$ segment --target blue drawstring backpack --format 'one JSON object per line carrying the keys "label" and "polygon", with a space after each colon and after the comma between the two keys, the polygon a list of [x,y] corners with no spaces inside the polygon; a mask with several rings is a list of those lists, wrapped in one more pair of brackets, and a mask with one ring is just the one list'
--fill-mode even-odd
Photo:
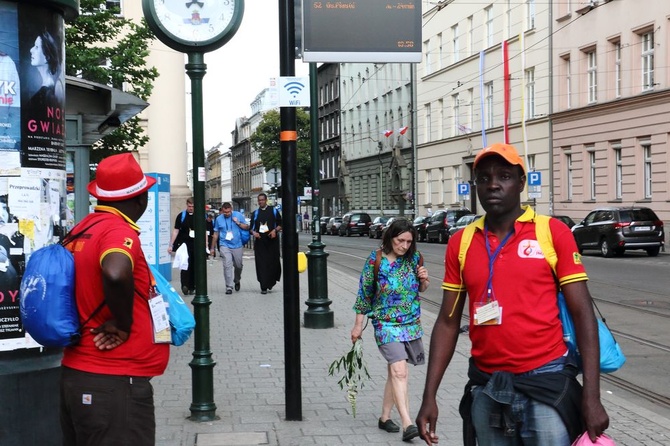
{"label": "blue drawstring backpack", "polygon": [[75,298],[75,268],[73,254],[64,246],[83,234],[97,222],[75,234],[70,233],[59,243],[46,246],[37,250],[30,255],[20,286],[20,311],[23,327],[34,340],[46,347],[64,347],[76,344],[81,339],[81,330],[105,305],[104,300],[81,325]]}
{"label": "blue drawstring backpack", "polygon": [[153,265],[148,265],[156,283],[156,287],[158,291],[162,296],[167,305],[167,311],[170,323],[172,339],[172,344],[176,346],[181,346],[189,339],[195,327],[195,319],[190,309],[176,290],[172,286]]}

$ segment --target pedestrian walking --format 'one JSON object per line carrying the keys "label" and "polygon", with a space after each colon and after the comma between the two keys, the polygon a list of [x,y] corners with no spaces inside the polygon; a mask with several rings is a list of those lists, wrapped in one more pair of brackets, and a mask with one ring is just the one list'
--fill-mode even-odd
{"label": "pedestrian walking", "polygon": [[385,232],[382,240],[381,249],[372,252],[366,261],[360,278],[358,294],[353,308],[356,313],[355,324],[351,331],[351,340],[353,344],[362,336],[364,319],[368,316],[372,322],[376,342],[382,355],[387,361],[387,379],[385,387],[381,413],[378,423],[379,428],[388,432],[399,432],[401,427],[391,420],[391,410],[396,407],[403,428],[402,441],[408,441],[419,435],[417,427],[413,423],[409,413],[408,377],[409,373],[409,364],[418,365],[426,363],[422,341],[423,331],[420,320],[420,307],[419,292],[425,291],[429,287],[428,271],[422,264],[420,255],[416,250],[417,231],[407,219],[400,219],[393,222]]}
{"label": "pedestrian walking", "polygon": [[[487,446],[507,445],[569,446],[585,428],[592,441],[609,426],[609,418],[600,400],[598,332],[590,295],[586,284],[587,276],[572,234],[566,225],[555,219],[550,220],[551,237],[558,258],[555,275],[541,252],[536,235],[535,211],[529,206],[521,206],[521,196],[526,180],[524,162],[512,145],[497,143],[480,151],[474,159],[474,179],[479,200],[486,212],[485,217],[473,223],[476,227],[462,268],[459,260],[460,244],[464,231],[459,231],[450,238],[446,251],[442,306],[432,332],[428,367],[422,405],[417,420],[420,435],[428,445],[437,444],[436,426],[438,415],[436,393],[455,350],[467,292],[470,318],[469,335],[472,343],[468,380],[460,406],[465,444]],[[560,285],[575,323],[578,344],[583,362],[583,389],[577,380],[578,368],[564,341],[557,306],[557,283]]]}
{"label": "pedestrian walking", "polygon": [[310,230],[309,224],[310,218],[309,214],[306,210],[302,218],[303,226],[303,231],[305,232],[309,232]]}
{"label": "pedestrian walking", "polygon": [[99,201],[94,211],[82,220],[81,225],[89,229],[69,247],[73,253],[76,271],[75,286],[77,309],[82,321],[90,317],[82,328],[80,342],[63,350],[60,390],[61,394],[60,411],[63,444],[70,446],[98,445],[103,446],[131,445],[138,446],[154,446],[156,428],[151,378],[162,374],[167,367],[169,356],[169,343],[162,343],[155,338],[158,319],[167,318],[164,307],[150,307],[154,282],[142,249],[137,222],[147,208],[149,188],[155,183],[155,179],[144,174],[131,153],[124,153],[103,159],[97,167],[96,178],[88,186],[88,191]]}
{"label": "pedestrian walking", "polygon": [[267,294],[280,279],[281,273],[279,234],[281,231],[282,217],[278,210],[272,206],[267,205],[267,196],[264,192],[257,196],[258,204],[258,209],[252,214],[250,224],[251,234],[254,238],[254,246],[255,262],[257,278],[261,288],[261,294]]}
{"label": "pedestrian walking", "polygon": [[172,254],[183,244],[185,244],[188,252],[188,270],[180,270],[180,282],[183,295],[194,294],[195,290],[195,280],[194,267],[195,261],[194,256],[195,232],[194,209],[194,201],[193,197],[189,197],[186,201],[186,209],[177,215],[175,219],[171,240],[168,246],[168,253]]}
{"label": "pedestrian walking", "polygon": [[212,212],[208,212],[206,218],[206,225],[207,245],[209,249],[209,255],[214,258],[216,257],[216,250],[211,249],[213,239],[214,231],[214,221],[215,217]]}
{"label": "pedestrian walking", "polygon": [[214,222],[213,229],[213,239],[210,247],[210,251],[215,252],[217,246],[223,265],[223,271],[226,288],[226,294],[232,294],[232,290],[239,291],[241,275],[243,267],[243,253],[244,249],[241,231],[246,231],[250,228],[243,214],[237,211],[233,211],[231,203],[227,202],[221,206],[221,213]]}

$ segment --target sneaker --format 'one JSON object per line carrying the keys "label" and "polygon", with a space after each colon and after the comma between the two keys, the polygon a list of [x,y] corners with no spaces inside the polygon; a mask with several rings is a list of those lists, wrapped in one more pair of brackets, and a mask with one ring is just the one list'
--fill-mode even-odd
{"label": "sneaker", "polygon": [[187,295],[189,294],[189,290],[187,286],[183,286],[182,285],[181,290],[183,294],[183,295]]}
{"label": "sneaker", "polygon": [[382,422],[381,417],[378,421],[378,425],[379,429],[385,430],[387,432],[391,433],[395,433],[400,431],[400,427],[396,424],[390,419],[388,419],[384,422]]}
{"label": "sneaker", "polygon": [[236,284],[235,282],[234,288],[235,286],[235,291],[239,291],[240,289],[240,284],[238,281]]}
{"label": "sneaker", "polygon": [[418,436],[419,436],[419,432],[417,426],[413,425],[409,425],[403,432],[402,439],[402,441],[409,441]]}
{"label": "sneaker", "polygon": [[262,289],[261,292],[261,294],[265,294],[263,295],[267,294],[267,290],[266,289]]}
{"label": "sneaker", "polygon": [[225,293],[227,295],[233,294],[232,293],[232,289],[228,288]]}

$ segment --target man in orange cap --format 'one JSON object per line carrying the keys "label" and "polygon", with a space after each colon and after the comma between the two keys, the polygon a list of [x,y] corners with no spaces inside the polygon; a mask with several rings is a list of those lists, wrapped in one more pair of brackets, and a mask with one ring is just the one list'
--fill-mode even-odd
{"label": "man in orange cap", "polygon": [[[463,230],[453,235],[446,249],[443,303],[432,332],[428,367],[422,405],[417,420],[420,435],[428,445],[437,443],[436,424],[438,412],[435,395],[455,349],[467,291],[470,320],[468,332],[472,343],[468,382],[460,408],[464,423],[464,444],[490,446],[506,445],[569,446],[585,428],[593,440],[608,427],[609,418],[600,400],[598,338],[597,325],[586,281],[587,277],[573,237],[568,227],[557,219],[550,219],[549,227],[558,259],[555,276],[540,249],[535,227],[536,215],[532,207],[520,205],[526,178],[523,160],[512,145],[499,143],[483,149],[477,154],[473,165],[477,195],[487,215],[473,223],[475,228],[461,272],[459,253]],[[564,341],[557,309],[557,281],[561,287],[574,320],[583,364],[583,391],[577,379],[578,368]]]}
{"label": "man in orange cap", "polygon": [[144,174],[132,154],[126,153],[106,158],[99,163],[95,180],[88,185],[88,191],[99,200],[94,212],[83,219],[78,226],[86,229],[84,234],[68,245],[74,256],[76,274],[75,285],[76,299],[80,320],[84,323],[80,343],[65,348],[62,363],[61,388],[61,423],[64,445],[118,445],[151,446],[155,444],[155,420],[151,377],[164,373],[169,357],[169,344],[156,340],[150,307],[153,280],[141,247],[137,222],[147,208],[148,190],[156,180]]}

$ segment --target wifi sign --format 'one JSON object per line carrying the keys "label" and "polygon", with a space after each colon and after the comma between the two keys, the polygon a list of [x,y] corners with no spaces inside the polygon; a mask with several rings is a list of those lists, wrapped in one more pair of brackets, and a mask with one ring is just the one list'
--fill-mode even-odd
{"label": "wifi sign", "polygon": [[280,107],[305,107],[310,105],[310,89],[306,87],[309,85],[309,77],[280,77],[277,86]]}
{"label": "wifi sign", "polygon": [[295,81],[291,81],[284,85],[285,90],[292,96],[295,98],[299,95],[302,90],[304,89],[305,85],[300,82]]}

